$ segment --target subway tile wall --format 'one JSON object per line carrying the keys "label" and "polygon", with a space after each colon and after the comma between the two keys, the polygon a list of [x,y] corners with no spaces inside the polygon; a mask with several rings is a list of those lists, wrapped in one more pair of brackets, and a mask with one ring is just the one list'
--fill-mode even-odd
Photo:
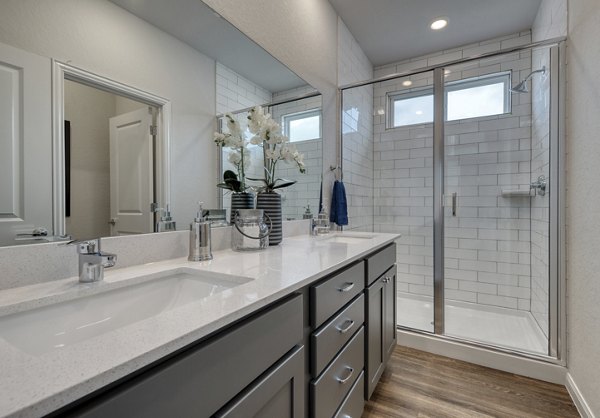
{"label": "subway tile wall", "polygon": [[246,108],[257,105],[271,102],[272,98],[272,93],[238,74],[234,71],[223,65],[217,62],[216,65],[216,97],[217,101],[216,110],[218,114],[222,114]]}
{"label": "subway tile wall", "polygon": [[[502,197],[502,190],[528,190],[531,178],[531,98],[529,94],[512,95],[511,112],[503,115],[448,122],[445,127],[446,141],[446,196],[456,192],[458,204],[456,216],[452,216],[451,207],[446,207],[445,253],[446,281],[446,298],[527,311],[531,309],[531,254],[530,197]],[[408,91],[400,79],[383,82],[374,86],[374,189],[375,205],[374,228],[376,232],[398,232],[404,235],[398,242],[398,291],[421,295],[432,295],[433,265],[432,247],[433,163],[432,158],[433,124],[414,125],[392,129],[386,128],[387,93]],[[532,35],[528,31],[376,68],[374,76],[412,70],[476,54],[529,43]],[[451,81],[501,72],[510,71],[514,80],[523,78],[531,71],[531,53],[523,52],[448,68],[447,81]],[[432,85],[432,73],[411,77],[412,89]]]}
{"label": "subway tile wall", "polygon": [[[366,231],[372,231],[374,226],[373,219],[376,202],[374,202],[374,181],[373,102],[373,90],[371,85],[346,91],[343,96],[342,111],[342,156],[343,178],[346,191],[348,206],[349,224],[346,229]],[[373,77],[373,69],[372,65],[360,47],[343,22],[339,18],[338,25],[339,53],[338,58],[338,84],[342,86],[354,82],[368,80]]]}
{"label": "subway tile wall", "polygon": [[[308,205],[314,216],[318,211],[321,180],[321,175],[323,171],[323,150],[322,137],[313,140],[301,141],[294,143],[299,152],[303,153],[306,170],[306,174],[300,174],[296,166],[282,162],[278,163],[277,176],[281,178],[298,180],[296,184],[287,188],[281,189],[283,212],[284,219],[301,219]],[[284,115],[322,108],[322,99],[320,95],[312,98],[303,99],[272,107],[270,111],[275,121],[283,126],[282,118]],[[305,86],[273,94],[273,101],[296,97],[314,92],[312,86]]]}
{"label": "subway tile wall", "polygon": [[[229,68],[217,62],[216,65],[216,98],[217,102],[216,107],[217,114],[223,114],[243,109],[260,104],[270,103],[272,100],[272,93],[250,81]],[[251,164],[245,175],[251,177],[258,175],[262,176],[262,154],[255,146],[251,151]],[[223,208],[227,210],[227,219],[229,219],[229,213],[231,206],[231,195],[229,191],[222,191]],[[227,160],[228,151],[223,151],[223,171],[234,168]],[[245,126],[245,114],[238,116],[238,121]],[[220,177],[223,173],[218,173]]]}

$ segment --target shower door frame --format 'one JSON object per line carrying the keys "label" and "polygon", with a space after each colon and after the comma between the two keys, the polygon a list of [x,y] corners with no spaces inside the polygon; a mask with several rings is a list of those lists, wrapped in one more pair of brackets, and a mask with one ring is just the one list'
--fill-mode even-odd
{"label": "shower door frame", "polygon": [[[566,70],[565,66],[566,50],[566,37],[559,37],[526,45],[473,56],[415,70],[404,72],[346,85],[338,88],[338,132],[339,144],[338,165],[343,164],[343,143],[342,128],[343,94],[345,90],[369,85],[399,78],[408,77],[427,72],[433,72],[434,85],[433,162],[433,208],[434,300],[434,332],[410,328],[398,325],[398,329],[447,341],[485,349],[490,351],[532,359],[563,366],[566,366],[566,295],[565,200],[565,136]],[[550,200],[549,235],[549,316],[548,355],[541,355],[515,349],[506,348],[478,341],[448,335],[444,333],[445,316],[444,279],[444,157],[445,150],[444,121],[444,68],[450,66],[488,58],[542,47],[550,49],[550,170],[549,192]]]}

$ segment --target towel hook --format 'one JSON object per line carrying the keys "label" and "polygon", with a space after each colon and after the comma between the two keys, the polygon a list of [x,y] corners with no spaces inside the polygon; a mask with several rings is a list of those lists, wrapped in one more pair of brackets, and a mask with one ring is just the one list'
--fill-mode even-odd
{"label": "towel hook", "polygon": [[331,165],[330,168],[329,166],[331,172],[334,172],[335,178],[337,181],[338,179],[337,172],[339,172],[339,180],[342,181],[343,181],[343,174],[342,167],[338,165],[336,166]]}

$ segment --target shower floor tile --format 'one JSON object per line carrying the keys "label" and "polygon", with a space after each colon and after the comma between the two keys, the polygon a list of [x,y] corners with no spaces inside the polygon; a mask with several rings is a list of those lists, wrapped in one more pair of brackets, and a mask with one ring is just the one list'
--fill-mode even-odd
{"label": "shower floor tile", "polygon": [[[446,320],[445,329],[447,335],[533,353],[546,355],[548,344],[547,339],[529,312],[481,305],[457,301],[446,300]],[[404,294],[399,294],[397,298],[397,322],[400,326],[433,332],[433,305],[432,298],[423,296]]]}

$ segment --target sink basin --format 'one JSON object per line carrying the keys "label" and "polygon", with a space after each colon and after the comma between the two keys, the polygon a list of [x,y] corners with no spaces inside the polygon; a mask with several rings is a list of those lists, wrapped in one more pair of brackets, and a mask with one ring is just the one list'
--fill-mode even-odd
{"label": "sink basin", "polygon": [[207,299],[217,294],[250,281],[251,279],[236,276],[218,275],[186,268],[179,268],[152,275],[152,279],[139,283],[32,310],[6,316],[0,318],[0,337],[10,344],[33,355],[38,355],[68,346],[154,316],[189,303]]}
{"label": "sink basin", "polygon": [[344,244],[363,244],[367,240],[375,238],[373,235],[343,235],[336,235],[331,237],[327,239],[327,242],[330,242]]}

